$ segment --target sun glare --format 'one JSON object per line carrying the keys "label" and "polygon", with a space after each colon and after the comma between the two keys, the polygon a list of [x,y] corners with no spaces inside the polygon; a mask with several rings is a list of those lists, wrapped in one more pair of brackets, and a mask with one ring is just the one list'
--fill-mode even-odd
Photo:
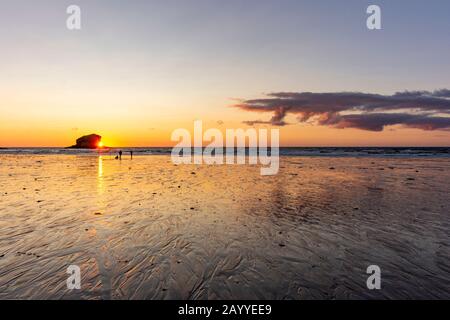
{"label": "sun glare", "polygon": [[97,146],[99,147],[97,148],[102,148],[104,146],[103,142],[99,141]]}

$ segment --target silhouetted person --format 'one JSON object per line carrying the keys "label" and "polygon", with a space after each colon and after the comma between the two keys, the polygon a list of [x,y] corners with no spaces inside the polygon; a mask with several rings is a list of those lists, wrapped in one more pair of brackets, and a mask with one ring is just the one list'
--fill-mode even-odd
{"label": "silhouetted person", "polygon": [[123,159],[122,158],[122,150],[120,150],[119,153],[119,160]]}
{"label": "silhouetted person", "polygon": [[131,159],[133,159],[133,151],[130,151]]}

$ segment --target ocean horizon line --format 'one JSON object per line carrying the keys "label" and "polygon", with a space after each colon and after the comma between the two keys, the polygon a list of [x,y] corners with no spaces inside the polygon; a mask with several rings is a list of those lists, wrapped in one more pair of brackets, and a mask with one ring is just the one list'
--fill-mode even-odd
{"label": "ocean horizon line", "polygon": [[[386,146],[382,145],[372,146],[365,145],[347,146],[332,145],[328,146],[279,146],[280,150],[282,148],[392,148],[390,149],[399,148],[413,148],[417,149],[436,148],[450,148],[450,145],[424,146],[410,146],[406,145]],[[59,146],[0,146],[0,149],[65,149],[90,150],[87,148],[75,148]],[[154,148],[174,148],[174,146],[105,146],[107,147],[90,149],[91,150],[114,149],[131,149]],[[202,146],[204,149],[207,145]],[[245,148],[250,148],[246,146]],[[195,148],[194,146],[190,148]],[[223,148],[228,148],[227,146]],[[270,146],[267,147],[270,148]]]}
{"label": "ocean horizon line", "polygon": [[[278,152],[280,156],[301,156],[324,157],[427,157],[450,158],[450,147],[438,147],[433,146],[429,147],[279,147]],[[103,155],[108,156],[114,156],[120,151],[126,154],[131,153],[137,156],[156,155],[171,155],[174,147],[118,147],[90,149],[84,149],[53,147],[10,147],[8,148],[0,148],[0,155],[76,155],[99,156]],[[237,154],[239,148],[228,148],[224,147],[221,154]],[[191,147],[190,150],[193,155],[203,153],[206,147],[199,148]],[[261,149],[245,147],[245,155],[249,156],[251,151],[257,153]],[[268,153],[272,155],[272,149],[267,147]]]}

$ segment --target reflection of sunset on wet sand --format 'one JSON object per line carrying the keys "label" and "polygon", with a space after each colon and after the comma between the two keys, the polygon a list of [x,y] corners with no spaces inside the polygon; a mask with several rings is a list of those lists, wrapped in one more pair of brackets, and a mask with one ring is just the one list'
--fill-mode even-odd
{"label": "reflection of sunset on wet sand", "polygon": [[[0,200],[2,204],[0,227],[0,298],[240,298],[415,298],[448,298],[449,243],[448,224],[449,165],[447,159],[398,159],[281,157],[279,175],[262,177],[257,166],[222,165],[216,166],[173,165],[169,156],[138,156],[133,160],[115,161],[112,157],[48,155],[24,156],[1,155]],[[365,287],[367,265],[375,262],[382,266],[385,276],[382,291],[368,291]],[[67,265],[80,265],[83,291],[68,291],[65,286]]]}

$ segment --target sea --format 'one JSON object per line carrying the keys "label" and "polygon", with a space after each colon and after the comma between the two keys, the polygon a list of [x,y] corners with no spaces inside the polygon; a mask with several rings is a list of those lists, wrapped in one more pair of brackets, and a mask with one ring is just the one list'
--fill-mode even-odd
{"label": "sea", "polygon": [[[300,156],[323,157],[431,157],[450,158],[450,147],[280,147],[278,153],[282,156]],[[170,155],[173,149],[170,147],[126,147],[116,148],[94,149],[53,148],[46,147],[34,148],[12,148],[0,148],[0,155],[74,155],[98,156],[99,155],[114,155],[121,151],[126,155],[131,151],[136,155]],[[202,152],[202,150],[192,148],[192,154]],[[223,153],[236,152],[236,148],[231,150],[228,149]],[[245,151],[247,155],[251,149],[246,147]]]}

